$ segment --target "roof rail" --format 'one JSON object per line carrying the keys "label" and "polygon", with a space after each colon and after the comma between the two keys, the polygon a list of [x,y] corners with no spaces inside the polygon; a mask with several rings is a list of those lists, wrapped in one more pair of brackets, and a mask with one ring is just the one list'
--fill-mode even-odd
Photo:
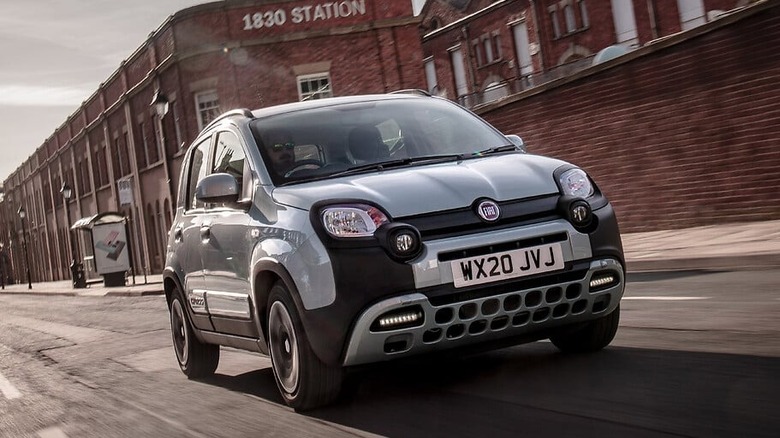
{"label": "roof rail", "polygon": [[218,122],[226,118],[233,116],[239,115],[250,118],[254,117],[250,109],[244,108],[238,109],[230,110],[220,115],[208,124],[204,129],[205,130],[210,128]]}
{"label": "roof rail", "polygon": [[389,94],[411,94],[420,95],[428,97],[432,97],[432,95],[427,91],[420,89],[400,89],[402,90],[398,90],[390,92]]}

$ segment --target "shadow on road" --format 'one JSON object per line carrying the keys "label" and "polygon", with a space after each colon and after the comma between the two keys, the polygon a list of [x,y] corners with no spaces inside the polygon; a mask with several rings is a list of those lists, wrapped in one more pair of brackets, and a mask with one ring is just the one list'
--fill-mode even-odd
{"label": "shadow on road", "polygon": [[[338,404],[310,412],[305,415],[355,429],[388,437],[577,436],[629,436],[633,437],[658,436],[776,436],[779,430],[780,358],[613,347],[595,354],[576,356],[561,354],[549,343],[537,343],[455,359],[434,359],[388,363],[361,370],[354,394]],[[218,375],[206,382],[282,404],[269,368],[232,377]]]}
{"label": "shadow on road", "polygon": [[216,385],[233,391],[252,395],[269,401],[274,403],[285,404],[276,387],[271,368],[265,368],[234,376],[229,376],[220,374],[201,380],[205,383]]}

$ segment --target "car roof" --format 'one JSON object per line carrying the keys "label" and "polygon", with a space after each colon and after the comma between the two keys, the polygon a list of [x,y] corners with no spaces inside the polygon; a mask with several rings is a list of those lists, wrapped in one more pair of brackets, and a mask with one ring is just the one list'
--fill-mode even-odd
{"label": "car roof", "polygon": [[418,95],[408,94],[370,94],[363,95],[336,97],[298,102],[294,102],[257,109],[252,111],[252,115],[256,118],[261,118],[281,114],[305,110],[356,103],[380,101],[404,99],[418,99],[425,98]]}

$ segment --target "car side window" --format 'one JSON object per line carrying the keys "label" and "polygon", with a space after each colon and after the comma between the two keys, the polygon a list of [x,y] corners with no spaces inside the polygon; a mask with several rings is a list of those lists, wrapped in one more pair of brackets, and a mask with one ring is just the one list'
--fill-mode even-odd
{"label": "car side window", "polygon": [[214,173],[227,173],[235,177],[240,187],[242,186],[246,163],[245,154],[239,139],[233,132],[227,131],[218,133],[215,149],[215,160],[213,170]]}
{"label": "car side window", "polygon": [[195,148],[192,154],[189,169],[187,198],[187,210],[199,208],[203,208],[204,204],[196,199],[195,194],[198,182],[207,176],[208,170],[207,166],[209,155],[210,137],[200,142]]}

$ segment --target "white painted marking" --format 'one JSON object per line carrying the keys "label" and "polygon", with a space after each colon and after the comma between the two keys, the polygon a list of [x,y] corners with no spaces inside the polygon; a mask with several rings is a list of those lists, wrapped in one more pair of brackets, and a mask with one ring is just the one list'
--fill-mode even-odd
{"label": "white painted marking", "polygon": [[703,300],[709,299],[712,297],[703,297],[681,296],[639,296],[627,297],[623,296],[622,300],[635,300],[658,301],[680,301]]}
{"label": "white painted marking", "polygon": [[21,398],[21,393],[13,385],[10,381],[8,381],[0,372],[0,391],[5,397],[5,398],[10,400],[12,399]]}
{"label": "white painted marking", "polygon": [[68,438],[66,434],[58,427],[51,427],[46,429],[42,430],[37,433],[40,438]]}

